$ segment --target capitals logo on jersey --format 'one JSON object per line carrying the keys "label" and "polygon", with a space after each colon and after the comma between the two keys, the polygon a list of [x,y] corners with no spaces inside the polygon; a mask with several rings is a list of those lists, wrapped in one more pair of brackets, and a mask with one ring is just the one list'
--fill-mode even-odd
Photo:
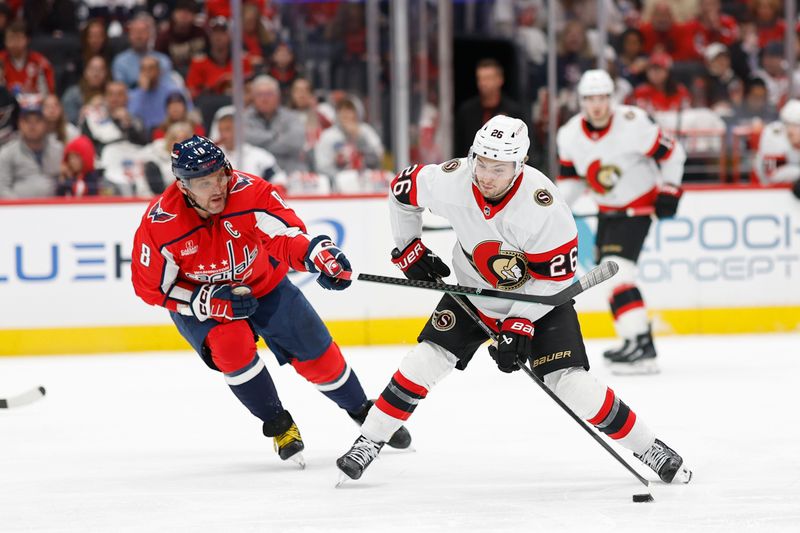
{"label": "capitals logo on jersey", "polygon": [[169,213],[165,211],[161,208],[161,199],[159,199],[152,207],[147,215],[153,223],[164,223],[173,220],[176,216],[175,214]]}
{"label": "capitals logo on jersey", "polygon": [[230,193],[235,193],[241,191],[253,184],[252,178],[241,174],[235,173],[236,181],[231,189]]}
{"label": "capitals logo on jersey", "polygon": [[527,267],[527,259],[524,253],[514,250],[502,250],[500,241],[485,241],[478,244],[474,249],[472,254],[467,256],[475,269],[487,283],[498,289],[507,290],[513,290],[519,288],[530,279]]}
{"label": "capitals logo on jersey", "polygon": [[603,165],[599,159],[592,162],[587,169],[587,180],[590,186],[599,194],[604,194],[614,188],[621,178],[622,171],[617,165]]}

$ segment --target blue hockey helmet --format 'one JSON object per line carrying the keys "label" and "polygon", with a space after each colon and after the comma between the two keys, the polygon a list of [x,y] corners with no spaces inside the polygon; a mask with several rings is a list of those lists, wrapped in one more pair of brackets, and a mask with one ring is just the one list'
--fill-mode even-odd
{"label": "blue hockey helmet", "polygon": [[175,176],[182,181],[206,176],[214,173],[223,168],[229,168],[229,164],[224,153],[217,145],[207,138],[199,135],[193,135],[190,139],[173,144],[172,155],[172,171]]}

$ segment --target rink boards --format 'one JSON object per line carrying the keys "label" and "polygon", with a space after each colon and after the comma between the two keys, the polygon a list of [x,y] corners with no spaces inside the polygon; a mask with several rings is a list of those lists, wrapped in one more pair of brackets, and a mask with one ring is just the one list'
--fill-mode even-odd
{"label": "rink boards", "polygon": [[[151,307],[136,299],[129,281],[133,234],[146,207],[143,201],[103,201],[64,204],[53,202],[0,204],[0,298],[0,355],[64,353],[89,353],[186,348],[163,309]],[[639,282],[657,332],[661,334],[798,331],[800,322],[800,204],[786,188],[696,188],[686,191],[677,218],[653,223],[640,260]],[[290,278],[306,293],[341,345],[412,343],[440,295],[429,291],[359,282],[343,293],[324,292],[309,274],[293,273]],[[357,271],[399,276],[388,258],[392,246],[385,198],[377,196],[353,196],[325,199],[297,198],[288,202],[308,224],[309,234],[327,233],[343,247]],[[585,336],[594,338],[613,335],[605,289],[599,287],[580,296],[577,303]],[[580,247],[579,262],[582,273],[593,265],[593,218],[577,219]],[[426,231],[423,237],[428,246],[449,262],[454,239],[452,230]],[[425,219],[432,227],[444,227],[446,221]]]}

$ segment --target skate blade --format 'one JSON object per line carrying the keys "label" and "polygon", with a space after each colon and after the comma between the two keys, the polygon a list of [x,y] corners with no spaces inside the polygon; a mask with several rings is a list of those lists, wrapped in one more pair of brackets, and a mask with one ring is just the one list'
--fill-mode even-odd
{"label": "skate blade", "polygon": [[609,363],[611,373],[615,375],[651,375],[660,373],[660,370],[655,360],[647,360],[630,363]]}
{"label": "skate blade", "polygon": [[341,471],[339,471],[339,474],[338,479],[335,485],[335,488],[339,488],[345,484],[345,483],[351,479],[351,478]]}
{"label": "skate blade", "polygon": [[287,459],[296,463],[300,468],[304,470],[306,467],[306,463],[304,458],[301,452],[298,452]]}

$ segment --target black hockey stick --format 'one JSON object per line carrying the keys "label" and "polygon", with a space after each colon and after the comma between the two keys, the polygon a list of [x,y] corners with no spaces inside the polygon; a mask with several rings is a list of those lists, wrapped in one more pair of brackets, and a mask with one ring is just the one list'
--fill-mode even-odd
{"label": "black hockey stick", "polygon": [[13,396],[6,398],[0,399],[0,409],[22,406],[32,403],[43,397],[46,393],[45,387],[40,386],[15,396]]}
{"label": "black hockey stick", "polygon": [[414,280],[369,274],[350,272],[342,272],[338,277],[345,279],[354,279],[365,281],[426,289],[453,294],[478,296],[520,301],[556,306],[562,305],[586,290],[612,277],[620,269],[614,261],[608,261],[596,266],[579,280],[556,294],[546,296],[523,294],[511,292],[427,281]]}
{"label": "black hockey stick", "polygon": [[[597,442],[645,486],[649,486],[649,481],[640,474],[606,442],[586,425],[583,420],[579,417],[548,387],[534,373],[528,366],[525,361],[519,360],[518,363],[521,369],[554,401],[574,420]],[[473,321],[479,325],[492,341],[497,342],[497,334],[483,322],[466,302],[459,296],[450,294],[451,298],[468,314]]]}

